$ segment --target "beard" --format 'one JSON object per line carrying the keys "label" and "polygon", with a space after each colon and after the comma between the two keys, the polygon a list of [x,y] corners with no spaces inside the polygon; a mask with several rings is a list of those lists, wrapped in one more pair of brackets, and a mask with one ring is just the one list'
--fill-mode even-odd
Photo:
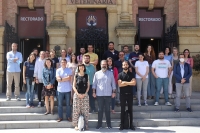
{"label": "beard", "polygon": [[102,66],[104,67],[100,67],[102,68],[100,69],[104,71],[108,69],[107,68],[106,66]]}
{"label": "beard", "polygon": [[87,63],[85,60],[85,64],[89,64],[89,60]]}
{"label": "beard", "polygon": [[114,48],[109,48],[109,50],[114,50]]}
{"label": "beard", "polygon": [[164,59],[164,57],[159,57],[159,59]]}
{"label": "beard", "polygon": [[126,71],[129,69],[126,67],[124,68],[122,69]]}

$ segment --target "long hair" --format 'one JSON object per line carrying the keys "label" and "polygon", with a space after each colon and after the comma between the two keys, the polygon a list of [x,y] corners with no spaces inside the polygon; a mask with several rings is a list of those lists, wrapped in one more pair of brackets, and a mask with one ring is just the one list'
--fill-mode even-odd
{"label": "long hair", "polygon": [[165,51],[168,47],[169,51],[168,55],[171,55],[171,48],[168,46],[166,46],[163,51],[164,51],[164,55],[165,53]]}
{"label": "long hair", "polygon": [[30,61],[30,56],[33,55],[34,55],[35,59],[34,58],[33,63],[35,63],[37,57],[35,53],[32,52],[29,56],[27,60],[29,63]]}
{"label": "long hair", "polygon": [[148,44],[146,48],[145,56],[146,55],[148,55],[148,50],[147,50],[149,46],[151,46],[151,50],[150,55],[154,58],[152,59],[156,59],[155,52],[153,46],[150,44]]}
{"label": "long hair", "polygon": [[75,56],[75,63],[78,64],[77,57],[75,53],[72,53],[70,57],[70,63],[72,63],[72,56]]}
{"label": "long hair", "polygon": [[50,58],[46,58],[48,59],[45,59],[44,67],[47,68],[46,62],[49,61],[51,62],[51,67],[53,67],[53,62]]}
{"label": "long hair", "polygon": [[[189,52],[188,57],[189,58],[191,58],[189,49],[184,49],[183,53],[184,55],[185,51],[188,51]],[[185,55],[184,56],[185,58]]]}
{"label": "long hair", "polygon": [[113,69],[114,67],[114,63],[112,58],[110,57],[108,57],[107,60],[107,66],[108,64],[108,60],[111,60],[112,61],[112,65],[111,65]]}

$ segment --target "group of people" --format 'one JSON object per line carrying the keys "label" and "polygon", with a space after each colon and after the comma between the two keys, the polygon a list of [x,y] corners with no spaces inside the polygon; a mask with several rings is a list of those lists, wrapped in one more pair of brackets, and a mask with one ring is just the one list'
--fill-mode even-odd
{"label": "group of people", "polygon": [[[175,111],[179,112],[180,100],[181,97],[186,99],[186,107],[189,112],[192,112],[190,105],[191,87],[193,61],[189,53],[188,49],[184,50],[183,54],[179,54],[178,49],[173,47],[173,54],[169,46],[158,53],[158,58],[156,61],[156,56],[152,45],[148,45],[145,53],[140,53],[140,47],[138,44],[134,45],[134,52],[129,53],[129,48],[125,45],[122,52],[114,49],[114,42],[108,42],[108,50],[103,55],[103,60],[100,61],[101,70],[97,71],[96,67],[99,61],[98,55],[93,52],[93,45],[88,45],[87,54],[84,47],[80,48],[80,55],[76,55],[71,48],[61,50],[61,57],[56,57],[56,50],[42,51],[41,50],[38,57],[38,50],[35,48],[23,65],[23,83],[27,86],[26,101],[26,107],[29,108],[36,106],[33,104],[34,94],[37,94],[38,102],[37,108],[42,106],[41,102],[43,98],[46,108],[45,115],[51,114],[54,115],[54,102],[56,98],[58,102],[58,122],[63,121],[63,100],[65,100],[66,106],[66,119],[72,123],[78,131],[78,119],[81,113],[84,117],[85,121],[85,129],[89,129],[88,124],[89,113],[94,113],[98,112],[98,121],[96,129],[100,129],[102,126],[103,111],[105,110],[106,121],[108,129],[112,128],[111,123],[110,113],[115,113],[115,106],[116,104],[121,106],[121,121],[120,130],[124,130],[124,118],[126,105],[128,105],[128,111],[130,115],[130,129],[135,130],[133,123],[133,116],[132,111],[133,99],[138,99],[138,106],[142,105],[141,100],[141,96],[143,97],[145,106],[148,106],[148,99],[155,99],[155,106],[159,105],[160,94],[164,92],[165,105],[169,106],[173,105],[167,100],[174,97],[171,92],[176,91],[176,106]],[[23,61],[21,53],[17,51],[17,43],[12,43],[12,51],[7,53],[7,85],[6,100],[10,101],[12,96],[11,89],[13,78],[15,83],[15,90],[14,94],[17,101],[20,101],[20,91],[19,87],[20,71],[20,65]],[[96,99],[99,107],[95,107],[95,101]],[[73,114],[71,114],[71,104],[72,108]]]}

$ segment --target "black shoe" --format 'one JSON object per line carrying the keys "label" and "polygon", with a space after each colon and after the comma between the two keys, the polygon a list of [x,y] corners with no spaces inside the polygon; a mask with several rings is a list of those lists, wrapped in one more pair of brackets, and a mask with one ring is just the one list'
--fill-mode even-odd
{"label": "black shoe", "polygon": [[108,126],[108,129],[112,129],[112,127],[110,126]]}
{"label": "black shoe", "polygon": [[179,112],[180,110],[176,108],[175,109],[174,111],[176,112]]}
{"label": "black shoe", "polygon": [[192,108],[187,108],[187,111],[192,112],[194,112],[190,109]]}
{"label": "black shoe", "polygon": [[123,130],[123,126],[120,126],[119,130]]}
{"label": "black shoe", "polygon": [[135,130],[135,128],[132,124],[130,127],[131,130]]}
{"label": "black shoe", "polygon": [[98,130],[102,128],[102,127],[98,125],[96,128]]}

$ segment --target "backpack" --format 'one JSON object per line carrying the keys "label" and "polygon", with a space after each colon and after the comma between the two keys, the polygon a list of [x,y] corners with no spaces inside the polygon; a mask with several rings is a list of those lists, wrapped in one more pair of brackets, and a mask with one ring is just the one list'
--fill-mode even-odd
{"label": "backpack", "polygon": [[122,128],[127,129],[129,129],[130,125],[129,123],[130,119],[130,116],[128,110],[125,111],[124,120],[124,127]]}
{"label": "backpack", "polygon": [[85,125],[84,120],[84,116],[82,115],[80,115],[78,119],[78,127],[79,131],[84,131],[84,123]]}

